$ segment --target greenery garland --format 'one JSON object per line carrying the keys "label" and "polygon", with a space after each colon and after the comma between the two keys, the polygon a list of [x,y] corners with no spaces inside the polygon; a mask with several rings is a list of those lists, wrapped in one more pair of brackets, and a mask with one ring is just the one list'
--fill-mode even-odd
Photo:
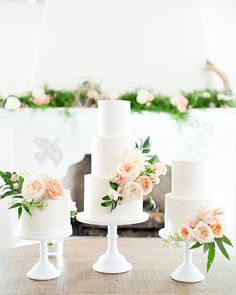
{"label": "greenery garland", "polygon": [[104,93],[100,86],[90,81],[84,81],[76,90],[57,90],[50,88],[47,86],[41,89],[37,89],[30,91],[24,95],[11,95],[7,97],[0,97],[0,106],[10,110],[14,110],[25,107],[41,109],[54,108],[64,108],[66,109],[76,107],[97,107],[98,100],[103,99],[119,99],[131,102],[131,109],[135,112],[140,112],[144,111],[169,113],[169,114],[176,119],[183,120],[187,118],[188,109],[201,108],[211,108],[234,107],[236,106],[236,93],[224,93],[214,89],[195,90],[190,92],[181,92],[179,96],[172,97],[164,95],[156,94],[153,91],[145,89],[137,89],[131,92],[127,92],[117,96]]}

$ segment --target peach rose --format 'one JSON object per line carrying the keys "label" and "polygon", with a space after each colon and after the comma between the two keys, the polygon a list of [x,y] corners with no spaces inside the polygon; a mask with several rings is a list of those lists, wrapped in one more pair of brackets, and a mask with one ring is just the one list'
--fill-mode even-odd
{"label": "peach rose", "polygon": [[113,177],[112,181],[118,184],[119,185],[124,185],[125,183],[125,178],[122,176],[118,174],[117,174]]}
{"label": "peach rose", "polygon": [[210,225],[211,228],[216,239],[217,238],[221,238],[223,235],[224,230],[223,227],[222,223],[218,222],[213,223],[215,224]]}
{"label": "peach rose", "polygon": [[149,194],[149,192],[150,194],[153,188],[153,184],[151,178],[147,176],[140,176],[139,178],[138,176],[137,183],[139,183],[140,184],[143,190],[143,195],[145,196]]}
{"label": "peach rose", "polygon": [[32,201],[34,199],[39,199],[43,196],[45,192],[46,186],[43,180],[39,177],[38,178],[34,178],[26,180],[23,182],[22,193],[23,197],[28,201]]}
{"label": "peach rose", "polygon": [[171,99],[171,103],[176,106],[179,111],[183,113],[187,111],[187,107],[189,103],[187,99],[183,96],[178,96],[180,97],[172,97]]}
{"label": "peach rose", "polygon": [[46,105],[49,104],[50,100],[51,99],[49,95],[46,95],[42,97],[37,97],[33,99],[34,104],[38,105],[38,106],[42,105]]}
{"label": "peach rose", "polygon": [[196,227],[196,221],[193,219],[191,219],[188,224],[189,224],[189,227],[193,229],[194,228]]}
{"label": "peach rose", "polygon": [[47,197],[54,199],[55,199],[59,196],[62,196],[64,193],[64,189],[62,184],[60,180],[56,179],[49,179],[47,182],[46,193]]}
{"label": "peach rose", "polygon": [[199,221],[194,229],[194,236],[196,240],[200,243],[210,243],[214,239],[214,235],[212,230],[210,226],[209,226],[205,223],[201,221]]}
{"label": "peach rose", "polygon": [[140,173],[140,170],[139,170],[137,165],[135,165],[131,162],[124,162],[119,165],[117,170],[118,174],[125,178],[132,179],[134,179],[138,177]]}
{"label": "peach rose", "polygon": [[183,225],[183,227],[182,225],[179,231],[179,233],[182,239],[186,241],[191,241],[192,239],[192,233],[193,231],[191,227]]}

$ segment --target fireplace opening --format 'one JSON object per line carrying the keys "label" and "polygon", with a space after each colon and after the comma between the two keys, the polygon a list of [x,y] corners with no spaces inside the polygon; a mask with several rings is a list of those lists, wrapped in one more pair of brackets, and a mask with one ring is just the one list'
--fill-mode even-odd
{"label": "fireplace opening", "polygon": [[[153,237],[158,236],[159,229],[163,228],[164,222],[165,194],[171,192],[171,167],[167,165],[167,174],[164,176],[160,176],[161,180],[159,185],[154,186],[153,193],[153,197],[156,202],[157,206],[156,210],[151,210],[147,200],[144,200],[144,211],[148,212],[150,216],[149,220],[143,223],[139,224],[120,226],[119,225],[118,230],[119,236],[136,237]],[[72,200],[76,202],[76,204],[78,211],[83,211],[84,207],[84,175],[91,173],[91,155],[85,155],[84,159],[80,162],[73,165],[69,168],[67,176],[63,180],[64,185],[71,191]],[[107,230],[106,226],[92,225],[82,223],[73,218],[71,219],[73,230],[73,235],[78,236],[103,236],[107,234]]]}

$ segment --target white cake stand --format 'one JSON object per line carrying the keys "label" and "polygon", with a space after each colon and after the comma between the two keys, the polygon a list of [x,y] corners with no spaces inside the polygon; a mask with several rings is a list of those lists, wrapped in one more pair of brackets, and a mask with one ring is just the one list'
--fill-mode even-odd
{"label": "white cake stand", "polygon": [[126,220],[122,221],[116,220],[111,221],[105,220],[103,222],[90,219],[86,216],[85,212],[77,213],[77,220],[85,223],[97,225],[108,225],[108,233],[107,237],[108,241],[108,246],[105,254],[101,255],[97,262],[93,264],[93,269],[98,272],[114,274],[126,272],[130,271],[132,268],[132,266],[126,259],[121,253],[120,255],[117,245],[117,225],[123,225],[141,223],[149,219],[148,213],[144,212],[137,218],[132,220]]}
{"label": "white cake stand", "polygon": [[[190,242],[184,242],[184,251],[183,249],[184,254],[184,258],[182,263],[180,266],[179,265],[175,271],[171,273],[171,278],[177,281],[191,283],[199,282],[204,280],[205,278],[204,274],[200,272],[200,270],[193,264],[192,259],[192,250],[188,250],[190,249],[192,243]],[[165,229],[161,229],[159,232],[160,237],[164,239],[168,236],[168,231]]]}
{"label": "white cake stand", "polygon": [[34,280],[49,280],[54,279],[60,276],[60,272],[48,259],[48,252],[47,241],[50,240],[57,239],[61,239],[69,236],[72,234],[72,230],[71,225],[70,227],[52,235],[53,234],[32,234],[34,235],[24,233],[19,229],[17,229],[17,235],[21,238],[28,240],[39,240],[40,242],[40,256],[39,260],[32,268],[28,273],[27,271],[27,277]]}

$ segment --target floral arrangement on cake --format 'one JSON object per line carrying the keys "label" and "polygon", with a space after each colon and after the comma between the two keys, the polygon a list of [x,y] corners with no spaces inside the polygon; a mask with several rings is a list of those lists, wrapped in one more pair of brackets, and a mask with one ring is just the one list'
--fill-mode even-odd
{"label": "floral arrangement on cake", "polygon": [[[23,211],[24,210],[28,215],[32,216],[34,210],[43,210],[47,205],[47,200],[50,199],[56,200],[64,195],[64,189],[63,185],[59,179],[52,178],[45,174],[39,173],[34,176],[30,175],[26,179],[21,175],[20,175],[15,172],[6,172],[0,171],[0,176],[4,183],[1,187],[1,192],[0,199],[9,198],[11,199],[9,203],[9,209],[18,208],[18,218],[20,218]],[[71,216],[73,216],[78,212],[71,211]]]}
{"label": "floral arrangement on cake", "polygon": [[121,94],[105,92],[99,84],[94,82],[93,79],[87,79],[79,84],[77,88],[69,90],[59,90],[50,88],[46,86],[42,88],[37,88],[20,95],[13,94],[2,96],[0,96],[0,107],[3,107],[8,110],[16,110],[20,108],[46,109],[49,108],[65,108],[65,113],[69,114],[67,108],[80,107],[87,108],[96,107],[99,100],[102,99],[117,99],[129,101],[131,102],[131,109],[136,112],[148,111],[153,112],[162,112],[167,113],[176,119],[185,120],[187,117],[188,110],[196,108],[219,108],[236,107],[236,90],[231,90],[226,92],[213,89],[208,89],[196,90],[188,92],[184,91],[180,91],[179,95],[175,95],[173,96],[156,93],[153,89],[145,88],[137,88],[132,91],[127,91]]}
{"label": "floral arrangement on cake", "polygon": [[233,246],[230,240],[225,235],[225,227],[223,218],[224,214],[221,210],[217,209],[211,210],[206,208],[202,208],[194,218],[190,220],[187,224],[182,225],[177,233],[171,234],[165,239],[163,241],[165,246],[171,245],[175,247],[179,247],[181,242],[194,242],[190,249],[194,249],[198,248],[203,247],[203,252],[208,253],[207,262],[207,272],[210,269],[215,257],[216,247],[217,246],[223,255],[230,261],[230,257],[225,247],[225,245]]}
{"label": "floral arrangement on cake", "polygon": [[152,197],[152,193],[153,185],[160,183],[160,175],[164,175],[167,173],[167,169],[165,165],[160,162],[156,162],[157,157],[149,154],[151,145],[149,136],[145,141],[141,140],[139,144],[137,143],[135,144],[135,148],[130,150],[125,151],[123,155],[123,159],[114,172],[112,177],[109,182],[110,188],[106,195],[102,199],[101,206],[106,207],[110,207],[111,212],[118,206],[130,201],[138,199],[143,198],[143,196],[148,198],[153,209],[156,207],[155,202]]}

